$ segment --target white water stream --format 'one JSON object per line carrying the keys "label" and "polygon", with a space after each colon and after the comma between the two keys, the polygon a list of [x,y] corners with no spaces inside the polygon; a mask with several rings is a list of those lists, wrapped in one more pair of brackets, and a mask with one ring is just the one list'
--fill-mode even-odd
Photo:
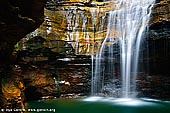
{"label": "white water stream", "polygon": [[[145,35],[150,18],[151,10],[152,12],[152,7],[155,1],[156,0],[117,0],[117,4],[115,6],[115,10],[109,12],[109,15],[107,31],[107,35],[104,40],[100,49],[100,52],[94,57],[95,61],[94,68],[93,66],[92,85],[92,95],[96,95],[100,93],[108,93],[113,96],[127,98],[131,97],[135,97],[136,93],[135,88],[136,90],[136,77],[138,73],[138,61],[141,43]],[[118,64],[119,63],[119,69],[114,65]]]}

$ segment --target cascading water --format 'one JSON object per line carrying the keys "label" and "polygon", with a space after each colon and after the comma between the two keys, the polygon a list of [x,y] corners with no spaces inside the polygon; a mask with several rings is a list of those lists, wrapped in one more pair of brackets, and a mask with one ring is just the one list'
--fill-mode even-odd
{"label": "cascading water", "polygon": [[105,94],[116,97],[122,97],[124,98],[135,97],[136,93],[135,91],[136,87],[136,79],[138,67],[138,63],[139,51],[142,40],[144,36],[144,32],[146,31],[148,22],[149,22],[150,18],[150,16],[153,4],[154,4],[155,0],[118,0],[116,4],[115,5],[115,10],[109,12],[109,17],[107,31],[107,35],[101,46],[100,50],[97,55],[96,53],[95,60],[95,66],[93,67],[94,73],[92,76],[92,95],[95,95],[100,93]]}

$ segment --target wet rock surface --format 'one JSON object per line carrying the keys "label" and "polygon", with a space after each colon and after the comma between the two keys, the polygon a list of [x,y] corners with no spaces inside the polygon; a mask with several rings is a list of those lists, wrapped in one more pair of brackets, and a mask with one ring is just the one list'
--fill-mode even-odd
{"label": "wet rock surface", "polygon": [[[59,85],[61,93],[61,97],[64,98],[73,98],[81,96],[85,96],[90,95],[91,83],[91,70],[90,59],[87,57],[83,57],[85,58],[76,58],[72,61],[70,62],[66,62],[61,63],[62,65],[62,66],[58,68],[59,76]],[[78,59],[77,61],[75,60]],[[64,63],[64,65],[62,64]],[[82,61],[79,61],[80,60]]]}
{"label": "wet rock surface", "polygon": [[[161,86],[167,84],[167,88],[169,88],[169,82],[168,78],[170,73],[169,72],[169,56],[170,58],[169,51],[169,39],[170,35],[169,28],[169,1],[161,0],[162,1],[157,1],[153,9],[152,18],[146,40],[145,39],[144,45],[141,51],[142,52],[140,62],[140,70],[143,74],[139,76],[137,81],[138,97],[146,97],[151,98],[168,99],[169,90],[164,91],[164,93],[161,93]],[[82,59],[78,60],[75,60],[74,53],[77,48],[72,48],[74,49],[73,54],[68,57],[65,52],[61,51],[66,55],[53,58],[53,62],[52,60],[48,64],[52,65],[53,68],[57,69],[58,77],[58,82],[60,90],[61,97],[67,98],[71,98],[78,97],[81,95],[89,95],[90,93],[91,76],[90,72],[91,70],[91,66],[83,66],[84,63]],[[51,42],[55,40],[65,40],[67,35],[63,33],[66,29],[67,25],[62,22],[67,22],[67,20],[64,20],[60,23],[59,19],[57,21],[59,24],[53,23],[52,18],[56,18],[55,20],[56,22],[57,18],[52,16],[50,18],[51,13],[47,12],[48,17],[47,22],[52,22],[52,25],[46,23],[45,25],[52,29],[51,33],[47,35],[47,41],[49,37]],[[158,90],[155,90],[154,84],[155,86],[156,82],[152,79],[156,79],[160,77],[157,83]],[[120,86],[120,80],[117,79],[115,82],[118,89]],[[53,12],[55,14],[59,15],[58,18],[65,18],[62,14]],[[88,26],[93,26],[89,18]],[[86,46],[81,45],[84,50],[88,50]],[[92,43],[87,42],[83,45],[89,45]],[[52,52],[62,52],[57,49],[57,50]],[[117,72],[116,76],[119,76],[120,73]],[[50,59],[47,55],[47,61]],[[110,90],[107,87],[105,91]],[[88,13],[89,17],[93,16]],[[83,22],[79,22],[80,26],[82,26],[81,23]],[[90,64],[91,62],[89,59],[88,63]],[[64,48],[64,45],[59,47]],[[107,80],[111,77],[106,77]],[[57,32],[55,35],[54,31]],[[48,56],[53,55],[52,53]],[[69,33],[73,31],[70,30]],[[86,51],[81,53],[88,52]],[[142,72],[145,70],[145,73]],[[91,28],[91,30],[93,29],[95,28]],[[56,39],[53,38],[56,37]],[[119,64],[116,65],[119,66]]]}
{"label": "wet rock surface", "polygon": [[[73,98],[82,96],[86,96],[90,94],[91,69],[91,57],[82,55],[66,54],[64,55],[57,52],[52,51],[51,48],[46,47],[45,45],[46,39],[45,39],[40,36],[37,36],[29,40],[24,43],[25,44],[24,49],[21,49],[16,52],[17,56],[18,55],[17,59],[18,65],[20,65],[23,71],[23,79],[25,86],[25,92],[26,100],[33,100],[45,98],[59,97],[59,96],[63,98]],[[32,92],[34,93],[29,93]]]}
{"label": "wet rock surface", "polygon": [[144,97],[156,99],[166,100],[170,100],[170,96],[169,98],[170,92],[169,90],[170,86],[170,77],[166,75],[159,75],[161,74],[155,75],[151,74],[149,75],[144,75],[144,76],[140,78],[141,79],[137,81],[137,87],[138,93],[137,97]]}
{"label": "wet rock surface", "polygon": [[[170,73],[169,69],[170,65],[170,43],[169,36],[166,37],[166,36],[159,39],[153,39],[151,36],[150,40],[147,40],[145,44],[146,44],[142,54],[141,55],[141,59],[142,59],[139,65],[140,65],[140,70],[145,70],[140,72],[143,74],[139,74],[137,82],[137,88],[139,91],[139,97],[147,97],[161,99],[166,100],[170,100],[170,90],[169,92],[170,86]],[[168,35],[170,35],[169,33]]]}
{"label": "wet rock surface", "polygon": [[170,90],[169,92],[170,86],[170,79],[169,81],[170,73],[169,69],[170,65],[170,38],[170,26],[169,28],[170,20],[170,1],[168,0],[156,0],[156,4],[154,6],[152,14],[152,18],[150,22],[150,28],[147,34],[147,37],[146,42],[144,46],[143,52],[141,56],[143,60],[142,61],[141,65],[143,65],[143,69],[146,72],[139,76],[140,80],[138,81],[137,79],[137,84],[139,92],[139,97],[147,97],[168,100],[170,100],[170,97],[167,95],[170,95]]}

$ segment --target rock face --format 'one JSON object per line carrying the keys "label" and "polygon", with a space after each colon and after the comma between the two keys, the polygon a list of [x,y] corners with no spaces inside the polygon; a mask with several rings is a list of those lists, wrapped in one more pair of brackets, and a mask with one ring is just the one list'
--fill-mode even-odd
{"label": "rock face", "polygon": [[24,98],[23,91],[25,87],[23,83],[23,79],[20,72],[18,74],[17,70],[14,65],[10,65],[13,64],[15,59],[12,54],[14,47],[15,44],[22,38],[27,34],[39,27],[44,20],[44,6],[47,0],[1,0],[0,3],[0,85],[1,83],[0,88],[1,89],[0,94],[0,100],[1,100],[0,104],[0,108],[10,108],[8,109],[17,108],[23,108],[24,100]]}
{"label": "rock face", "polygon": [[91,70],[90,59],[85,57],[83,59],[83,57],[81,58],[74,58],[74,60],[72,59],[73,60],[62,62],[64,61],[59,62],[62,64],[58,69],[60,76],[59,82],[61,97],[64,98],[75,98],[81,96],[85,96],[90,95],[91,76]]}
{"label": "rock face", "polygon": [[170,29],[169,31],[170,27],[170,1],[168,0],[162,0],[157,3],[155,5],[153,9],[152,16],[152,18],[150,22],[150,28],[149,37],[152,39],[161,39],[159,38],[169,39],[170,35]]}
{"label": "rock face", "polygon": [[170,65],[170,19],[170,0],[157,0],[157,2],[154,7],[153,10],[152,14],[152,18],[150,22],[150,28],[148,32],[148,36],[145,44],[145,48],[143,51],[143,56],[144,60],[142,64],[146,71],[146,73],[139,77],[141,79],[137,82],[139,94],[138,96],[141,97],[147,97],[161,99],[170,100],[170,91],[168,90],[170,87],[170,82],[169,77],[170,79],[170,73],[169,69]]}
{"label": "rock face", "polygon": [[[57,75],[55,66],[49,64],[54,63],[55,63],[56,58],[60,56],[60,57],[63,56],[51,51],[53,50],[44,46],[44,43],[48,41],[44,39],[44,38],[40,36],[36,36],[25,42],[24,45],[20,44],[18,45],[23,46],[24,46],[22,49],[18,50],[17,58],[16,60],[17,64],[21,66],[22,72],[22,77],[25,87],[25,88],[24,92],[26,101],[33,100],[48,98],[52,98],[57,97],[60,95],[59,92],[59,90],[57,86]],[[24,37],[22,40],[26,40]]]}
{"label": "rock face", "polygon": [[23,110],[24,106],[24,95],[23,90],[24,92],[25,87],[23,83],[23,80],[21,76],[22,72],[21,68],[17,66],[11,66],[9,72],[10,70],[10,74],[9,76],[7,72],[6,75],[6,77],[3,77],[1,81],[2,90],[1,99],[0,97],[1,101],[1,105],[0,108],[4,109],[6,108],[10,109],[15,108],[22,108]]}
{"label": "rock face", "polygon": [[[114,10],[114,6],[115,2],[107,1],[108,2],[101,1],[103,2],[92,2],[80,0],[62,0],[62,2],[53,3],[49,2],[47,3],[46,8],[49,9],[45,11],[46,19],[42,26],[41,27],[41,31],[46,32],[46,36],[42,36],[47,38],[56,37],[52,39],[55,40],[63,40],[67,41],[72,44],[73,49],[75,49],[75,54],[84,55],[91,55],[92,51],[96,53],[101,46],[101,44],[106,36],[107,34],[108,13],[110,10]],[[168,38],[169,36],[169,32],[168,27],[169,29],[170,15],[170,5],[169,0],[156,0],[156,2],[154,6],[150,23],[150,28],[149,37],[154,39],[164,37]],[[116,31],[113,30],[113,37],[118,37]],[[48,28],[48,30],[46,29],[44,28]]]}
{"label": "rock face", "polygon": [[153,9],[152,18],[150,24],[150,28],[148,33],[148,37],[147,39],[149,56],[150,72],[158,74],[159,73],[166,74],[166,75],[170,74],[168,70],[169,70],[168,67],[170,66],[169,62],[170,64],[169,56],[170,58],[170,49],[169,51],[170,45],[170,0],[158,0]]}
{"label": "rock face", "polygon": [[[101,42],[102,42],[106,35],[107,23],[108,16],[107,12],[110,10],[108,6],[107,8],[103,5],[110,6],[104,2],[99,2],[101,3],[95,2],[88,2],[86,5],[83,0],[64,0],[56,6],[51,4],[47,7],[46,16],[48,17],[47,21],[43,26],[48,26],[51,31],[49,36],[47,32],[47,39],[53,34],[52,36],[56,35],[56,39],[69,41],[71,42],[76,54],[83,54],[88,55],[92,52],[93,43],[96,50],[100,47]],[[170,35],[170,0],[156,0],[153,10],[151,20],[149,24],[149,29],[146,40],[142,56],[143,58],[140,64],[145,66],[140,68],[145,68],[146,73],[140,72],[143,74],[139,75],[139,81],[138,86],[140,94],[137,96],[142,97],[146,96],[151,98],[170,99],[170,92],[166,89],[168,89],[170,84],[169,77],[170,73],[169,72],[170,62],[169,57],[170,59],[170,43],[169,39]],[[73,75],[71,73],[70,76],[66,77],[67,73],[61,73],[61,79],[66,80],[64,83],[68,86],[64,87],[62,93],[73,93],[79,90],[73,91],[70,87],[74,85],[69,86],[66,78],[68,78]],[[164,86],[164,90],[160,88]],[[70,4],[74,4],[71,7]],[[77,4],[78,8],[75,6]],[[115,32],[117,31],[112,31]]]}
{"label": "rock face", "polygon": [[[46,20],[42,25],[39,30],[40,34],[39,35],[48,40],[46,45],[52,48],[58,47],[59,49],[53,50],[53,52],[59,52],[57,53],[63,52],[64,46],[62,45],[69,44],[73,47],[75,53],[79,55],[89,55],[92,50],[93,44],[95,44],[94,48],[99,49],[101,43],[106,36],[107,22],[108,17],[107,13],[110,7],[104,7],[104,5],[108,5],[103,2],[97,3],[93,3],[93,5],[79,3],[80,8],[74,7],[75,4],[71,3],[73,6],[69,6],[70,4],[67,0],[65,5],[61,4],[54,8],[49,5],[48,8],[50,10],[45,10]],[[147,48],[143,52],[144,58],[144,62],[141,63],[146,69],[147,74],[139,75],[139,81],[138,85],[139,91],[139,97],[145,97],[145,96],[153,98],[163,98],[169,99],[170,97],[168,96],[170,93],[167,89],[169,88],[170,81],[163,79],[168,78],[169,74],[168,68],[170,63],[169,57],[170,57],[169,45],[170,29],[169,31],[170,13],[169,9],[170,5],[169,0],[162,0],[160,1],[156,1],[156,4],[154,6],[150,23],[147,41]],[[63,96],[75,93],[80,94],[85,93],[82,95],[89,94],[90,88],[89,84],[90,78],[84,72],[80,73],[73,71],[79,68],[68,67],[72,69],[64,68],[69,66],[66,65],[63,69],[58,69],[60,67],[56,66],[55,68],[59,70],[60,76],[60,85],[62,96]],[[32,84],[28,85],[32,87],[30,90],[28,86],[27,93],[31,91],[37,82],[33,80]],[[41,91],[44,92],[40,87],[40,89],[33,90],[39,95]],[[165,85],[166,93],[160,88]],[[152,86],[152,84],[156,85],[160,90],[154,90],[157,88]],[[59,41],[66,42],[63,44],[58,44]],[[99,8],[95,8],[92,6],[98,6]],[[70,1],[73,2],[81,2],[79,1]],[[146,54],[147,51],[150,54]],[[68,69],[68,72],[64,71]],[[143,78],[140,76],[146,76]],[[95,9],[90,9],[92,7]],[[157,80],[153,80],[156,78]]]}
{"label": "rock face", "polygon": [[158,2],[157,0],[157,2],[154,6],[152,14],[153,17],[152,18],[150,26],[151,29],[161,29],[165,27],[169,27],[170,21],[170,0],[161,0]]}
{"label": "rock face", "polygon": [[0,3],[0,65],[4,64],[8,64],[12,63],[13,58],[12,57],[12,52],[15,44],[22,38],[27,34],[32,31],[36,29],[43,21],[44,17],[44,6],[46,2],[46,0],[1,0]]}
{"label": "rock face", "polygon": [[46,98],[53,98],[57,96],[58,90],[56,87],[55,79],[51,76],[51,74],[48,70],[47,68],[38,67],[34,66],[31,67],[30,65],[29,67],[25,66],[30,69],[27,69],[28,71],[23,72],[23,79],[25,86],[25,95],[26,101],[35,100]]}

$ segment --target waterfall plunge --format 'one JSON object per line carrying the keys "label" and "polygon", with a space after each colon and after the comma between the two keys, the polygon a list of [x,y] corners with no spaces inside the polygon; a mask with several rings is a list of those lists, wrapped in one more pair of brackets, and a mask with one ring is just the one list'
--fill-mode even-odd
{"label": "waterfall plunge", "polygon": [[[92,77],[92,95],[104,94],[105,96],[105,93],[110,96],[127,98],[136,96],[136,79],[138,67],[138,63],[139,51],[142,40],[144,36],[144,32],[146,31],[148,22],[149,22],[152,7],[155,1],[153,0],[119,0],[115,6],[115,10],[109,12],[109,17],[107,31],[107,35],[101,46],[100,50],[97,55],[96,53],[95,60],[95,66],[93,66],[93,70],[94,70]],[[116,65],[121,65],[119,66],[114,66]],[[117,63],[119,62],[120,64]]]}

